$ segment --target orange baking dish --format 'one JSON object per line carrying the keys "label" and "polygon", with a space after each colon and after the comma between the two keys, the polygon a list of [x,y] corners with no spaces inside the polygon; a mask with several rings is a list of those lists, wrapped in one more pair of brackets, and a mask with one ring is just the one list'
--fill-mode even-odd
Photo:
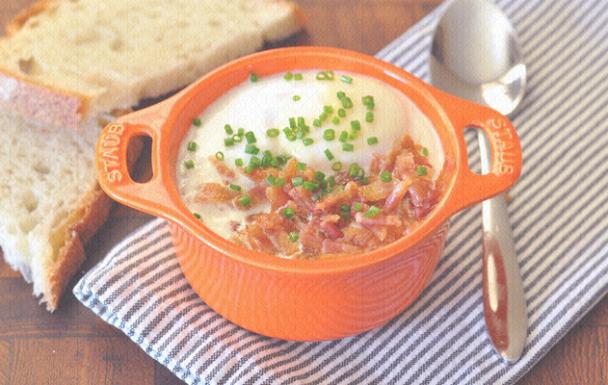
{"label": "orange baking dish", "polygon": [[[517,135],[510,121],[495,111],[441,92],[399,68],[369,56],[339,49],[318,47],[298,47],[265,51],[232,62],[208,74],[178,94],[156,105],[124,116],[104,129],[98,142],[96,163],[100,185],[109,196],[121,203],[168,220],[180,265],[191,286],[208,305],[227,319],[249,330],[272,337],[293,340],[324,340],[353,335],[382,325],[401,312],[417,298],[427,284],[442,253],[450,216],[464,208],[506,190],[517,180],[521,170],[521,149]],[[176,185],[176,165],[179,147],[194,118],[220,96],[246,80],[253,71],[261,76],[304,69],[332,69],[364,74],[378,79],[407,95],[431,121],[442,143],[449,183],[436,207],[411,234],[391,244],[369,252],[332,259],[314,260],[290,260],[250,250],[230,242],[211,231],[192,215],[181,200]],[[492,172],[484,176],[469,171],[464,133],[465,127],[477,127],[486,133],[492,148]],[[129,141],[136,136],[150,136],[152,144],[151,158],[153,177],[145,183],[135,183],[128,174],[126,154]]]}

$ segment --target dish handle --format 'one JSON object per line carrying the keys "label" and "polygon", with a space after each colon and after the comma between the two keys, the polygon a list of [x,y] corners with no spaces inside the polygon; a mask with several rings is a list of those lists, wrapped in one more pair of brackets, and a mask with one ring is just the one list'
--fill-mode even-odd
{"label": "dish handle", "polygon": [[[522,165],[522,153],[519,138],[511,121],[506,117],[493,109],[483,106],[443,93],[437,96],[454,128],[457,136],[458,146],[459,167],[457,167],[457,176],[449,205],[450,211],[455,212],[479,202],[497,195],[511,187],[520,176]],[[467,147],[464,135],[466,128],[473,128],[482,130],[488,140],[491,150],[491,171],[485,175],[478,174],[469,169]]]}

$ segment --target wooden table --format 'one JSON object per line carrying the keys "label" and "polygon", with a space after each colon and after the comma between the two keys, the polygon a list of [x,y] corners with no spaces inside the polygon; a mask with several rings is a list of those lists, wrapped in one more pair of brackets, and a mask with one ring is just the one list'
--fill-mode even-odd
{"label": "wooden table", "polygon": [[[31,287],[0,260],[0,385],[111,384],[158,384],[169,385],[182,383],[161,365],[150,358],[118,330],[106,324],[77,302],[70,291],[66,295],[58,311],[51,315],[44,310],[31,295]],[[307,31],[286,43],[336,46],[371,53],[376,52],[437,6],[440,0],[359,0],[298,0],[308,18]],[[587,315],[519,384],[550,385],[582,384],[591,385],[608,384],[608,297]],[[83,273],[100,260],[110,247],[131,230],[148,221],[148,217],[122,207],[116,207],[110,220],[88,247],[89,259],[81,269]],[[1,0],[0,5],[0,26],[19,10],[33,0]]]}

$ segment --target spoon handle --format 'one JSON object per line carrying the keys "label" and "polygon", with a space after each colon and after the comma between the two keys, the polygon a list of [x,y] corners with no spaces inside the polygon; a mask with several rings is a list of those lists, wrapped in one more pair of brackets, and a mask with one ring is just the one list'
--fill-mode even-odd
{"label": "spoon handle", "polygon": [[[483,260],[483,282],[484,316],[488,332],[496,350],[506,361],[513,362],[519,359],[525,346],[528,325],[526,305],[521,277],[514,247],[511,226],[508,215],[506,202],[503,194],[482,202],[483,246],[484,251]],[[478,136],[482,173],[490,172],[490,150],[489,145],[482,131],[478,129]]]}

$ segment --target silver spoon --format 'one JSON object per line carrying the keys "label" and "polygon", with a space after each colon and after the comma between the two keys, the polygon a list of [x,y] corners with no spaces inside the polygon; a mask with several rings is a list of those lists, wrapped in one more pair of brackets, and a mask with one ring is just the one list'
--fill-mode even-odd
{"label": "silver spoon", "polygon": [[[525,91],[526,71],[517,37],[511,23],[496,5],[486,0],[456,0],[448,6],[441,19],[434,34],[430,62],[430,71],[433,85],[447,92],[491,107],[506,115],[512,114],[520,103]],[[504,196],[500,196],[482,202],[483,242],[484,246],[483,277],[484,316],[488,333],[497,352],[510,363],[519,359],[525,346],[528,325],[526,304],[517,259],[514,248],[511,228]],[[482,174],[491,171],[491,157],[487,140],[482,132],[478,130]]]}

